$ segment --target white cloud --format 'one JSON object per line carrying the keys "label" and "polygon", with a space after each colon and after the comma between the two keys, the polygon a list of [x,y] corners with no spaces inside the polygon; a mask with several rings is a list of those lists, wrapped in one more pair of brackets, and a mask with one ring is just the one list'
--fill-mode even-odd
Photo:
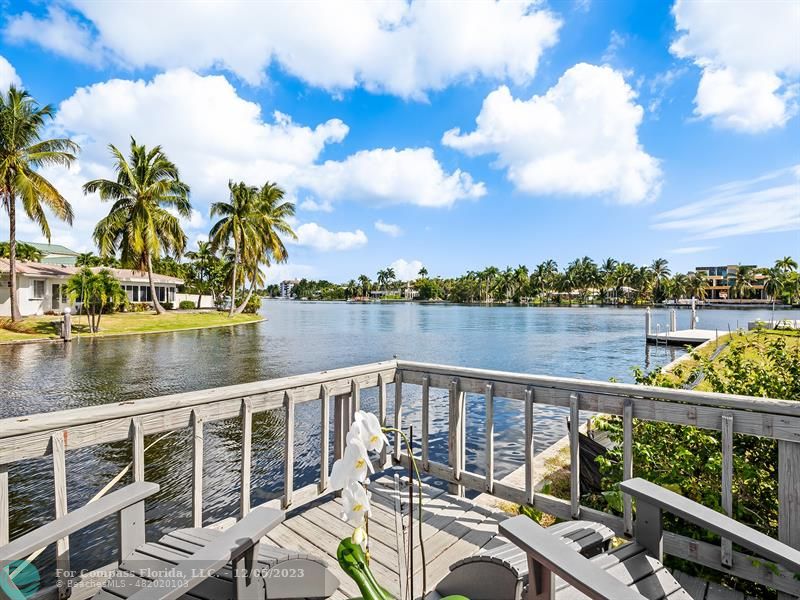
{"label": "white cloud", "polygon": [[308,278],[312,278],[315,273],[315,269],[312,265],[286,263],[272,265],[264,270],[265,276],[265,280],[267,284],[275,284],[285,280],[290,280]]}
{"label": "white cloud", "polygon": [[297,240],[286,240],[288,242],[302,246],[307,246],[323,252],[332,251],[348,250],[364,246],[368,240],[366,235],[362,230],[358,229],[352,232],[347,231],[337,232],[330,231],[314,222],[303,224],[296,228]]}
{"label": "white cloud", "polygon": [[[53,228],[60,235],[74,235],[81,244],[91,246],[91,233],[97,220],[106,214],[110,207],[93,198],[84,198],[80,186],[90,178],[113,177],[111,158],[107,146],[111,142],[127,154],[131,134],[148,146],[159,144],[180,169],[181,177],[191,186],[193,207],[198,211],[187,227],[206,227],[210,202],[226,199],[228,179],[257,184],[273,180],[286,189],[288,198],[304,197],[303,189],[315,193],[300,204],[302,209],[331,210],[333,200],[357,199],[366,202],[384,203],[388,201],[420,204],[440,195],[445,204],[482,191],[482,184],[473,184],[468,173],[445,173],[429,149],[364,151],[342,161],[317,162],[326,145],[342,141],[350,128],[336,117],[311,127],[296,123],[286,114],[276,111],[266,120],[259,104],[242,99],[224,76],[202,76],[184,69],[162,73],[149,81],[116,79],[81,88],[60,104],[52,128],[54,135],[69,135],[82,146],[79,162],[70,173],[61,168],[49,171],[74,206],[79,217],[72,232],[62,227]],[[363,160],[370,156],[380,156],[378,163]],[[371,174],[362,169],[376,169]]]}
{"label": "white cloud", "polygon": [[408,281],[417,279],[419,277],[418,273],[423,266],[423,263],[419,260],[406,261],[405,259],[398,259],[391,263],[391,267],[395,272],[396,278],[401,281]]}
{"label": "white cloud", "polygon": [[38,44],[46,49],[71,59],[96,66],[100,65],[103,61],[103,48],[93,39],[92,32],[89,27],[70,15],[59,6],[50,6],[47,10],[47,17],[37,18],[28,12],[24,12],[10,19],[4,31],[6,40],[13,43],[21,43],[28,42]]}
{"label": "white cloud", "polygon": [[748,234],[800,230],[800,164],[773,172],[751,180],[733,182],[713,189],[707,198],[657,215],[654,229],[681,231],[694,239],[711,239]]}
{"label": "white cloud", "polygon": [[782,126],[796,113],[797,81],[800,74],[800,3],[782,0],[739,0],[735,2],[690,1],[677,0],[673,8],[676,30],[681,33],[669,49],[677,57],[690,59],[703,70],[695,101],[697,116],[711,119],[718,126],[751,133]]}
{"label": "white cloud", "polygon": [[319,202],[309,198],[304,200],[299,204],[299,208],[311,212],[323,212],[328,213],[333,212],[333,206],[331,202],[327,201],[323,201]]}
{"label": "white cloud", "polygon": [[668,252],[671,254],[683,255],[696,254],[703,253],[716,248],[716,246],[689,246],[685,247],[681,247],[673,249]]}
{"label": "white cloud", "polygon": [[305,170],[300,184],[325,200],[332,201],[348,199],[370,202],[381,205],[396,204],[411,204],[430,207],[447,207],[462,199],[476,199],[486,194],[485,185],[481,182],[474,182],[470,174],[457,169],[451,173],[447,173],[436,159],[430,147],[412,149],[376,149],[359,151],[342,161],[329,161]]}
{"label": "white cloud", "polygon": [[[271,63],[315,86],[334,91],[349,89],[361,85],[370,90],[382,91],[408,98],[424,98],[426,91],[439,90],[455,82],[481,77],[528,82],[534,75],[543,51],[556,43],[561,21],[537,1],[514,1],[474,0],[468,3],[389,0],[382,2],[328,1],[310,5],[286,0],[266,2],[224,0],[200,2],[160,2],[157,19],[135,2],[111,3],[88,0],[70,0],[75,12],[71,16],[56,8],[39,20],[26,13],[10,17],[6,29],[7,40],[37,43],[75,59],[93,63],[101,54],[127,67],[169,69],[184,67],[199,70],[222,66],[252,84],[260,83]],[[83,21],[90,21],[97,34],[90,33]]]}
{"label": "white cloud", "polygon": [[660,191],[661,173],[657,160],[645,152],[638,139],[638,127],[642,120],[643,108],[635,103],[636,94],[620,73],[607,66],[602,67],[581,63],[567,70],[555,85],[543,95],[524,100],[513,98],[508,87],[502,86],[488,95],[476,120],[477,129],[470,133],[462,133],[458,128],[445,132],[442,143],[472,155],[497,154],[496,165],[507,169],[507,176],[519,190],[533,194],[558,194],[582,196],[608,196],[623,204],[634,204],[653,199]]}
{"label": "white cloud", "polygon": [[387,223],[381,220],[377,220],[374,224],[375,229],[392,237],[397,237],[403,234],[402,229],[398,225]]}
{"label": "white cloud", "polygon": [[0,54],[0,90],[5,91],[12,85],[21,86],[21,80],[12,64],[4,57]]}

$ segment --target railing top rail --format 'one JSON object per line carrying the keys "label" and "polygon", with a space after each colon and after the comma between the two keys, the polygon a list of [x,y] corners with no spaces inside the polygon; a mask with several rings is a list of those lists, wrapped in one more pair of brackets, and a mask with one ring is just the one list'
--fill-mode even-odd
{"label": "railing top rail", "polygon": [[377,372],[395,368],[397,361],[391,360],[368,364],[228,386],[166,395],[158,397],[133,400],[99,406],[94,406],[15,417],[0,420],[0,440],[28,434],[61,429],[122,418],[130,418],[180,408],[193,407],[233,399],[250,397],[297,388],[324,384],[328,382],[367,375]]}
{"label": "railing top rail", "polygon": [[711,407],[744,410],[767,414],[800,417],[800,402],[789,400],[775,399],[670,388],[552,376],[536,375],[503,371],[398,360],[396,367],[401,370],[514,384],[563,390],[573,392],[594,393],[615,396],[624,396],[646,398]]}

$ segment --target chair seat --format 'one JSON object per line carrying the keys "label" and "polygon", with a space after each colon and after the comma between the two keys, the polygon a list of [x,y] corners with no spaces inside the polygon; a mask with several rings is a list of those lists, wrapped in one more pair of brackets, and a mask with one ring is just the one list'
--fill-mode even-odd
{"label": "chair seat", "polygon": [[[590,560],[630,588],[634,589],[650,600],[693,600],[671,573],[660,561],[648,555],[643,547],[635,543],[628,543],[612,550],[595,556]],[[556,582],[556,600],[575,600],[589,598],[557,577]]]}
{"label": "chair seat", "polygon": [[[507,542],[460,560],[451,565],[449,572],[436,587],[437,592],[443,596],[461,593],[469,589],[468,596],[473,600],[519,600],[524,597],[523,590],[527,582],[528,564],[526,553],[511,542]],[[570,547],[588,557],[594,556],[607,549],[614,534],[612,530],[600,524],[586,521],[569,521],[550,526],[547,530]]]}
{"label": "chair seat", "polygon": [[[128,597],[134,593],[147,581],[158,577],[220,536],[222,532],[210,529],[190,528],[170,532],[156,542],[147,543],[139,547],[128,557],[122,561],[112,577],[103,584],[102,591],[94,597],[98,600],[115,600]],[[259,587],[258,599],[327,598],[335,592],[339,583],[337,579],[329,569],[325,560],[317,556],[279,548],[261,542],[257,548],[257,562],[256,573],[263,583]],[[187,600],[235,600],[233,574],[229,564],[193,588],[190,593],[181,597]]]}

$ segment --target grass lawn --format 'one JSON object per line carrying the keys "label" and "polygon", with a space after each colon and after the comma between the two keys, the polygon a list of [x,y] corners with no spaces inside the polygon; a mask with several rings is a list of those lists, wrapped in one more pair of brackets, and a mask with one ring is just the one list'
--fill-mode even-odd
{"label": "grass lawn", "polygon": [[[800,331],[780,330],[753,330],[746,332],[738,332],[721,336],[717,342],[712,342],[697,350],[698,354],[705,358],[712,356],[718,347],[728,343],[724,350],[716,357],[715,361],[722,360],[733,347],[744,347],[745,358],[759,363],[764,359],[759,349],[760,343],[779,337],[785,341],[789,350],[800,351]],[[674,367],[674,370],[665,373],[666,378],[676,383],[683,383],[691,379],[693,374],[699,366],[699,361],[693,358],[688,358]],[[704,381],[694,389],[701,391],[711,391],[708,383]]]}
{"label": "grass lawn", "polygon": [[[158,317],[154,312],[130,313],[119,313],[102,316],[100,323],[100,332],[94,336],[102,336],[132,333],[148,333],[239,324],[260,321],[262,317],[256,314],[239,314],[229,318],[226,312],[209,311],[197,312],[169,312]],[[59,321],[59,316],[43,316],[29,317],[12,326],[9,320],[0,324],[0,343],[13,341],[57,338],[53,321]],[[73,315],[73,336],[90,336],[85,316]]]}

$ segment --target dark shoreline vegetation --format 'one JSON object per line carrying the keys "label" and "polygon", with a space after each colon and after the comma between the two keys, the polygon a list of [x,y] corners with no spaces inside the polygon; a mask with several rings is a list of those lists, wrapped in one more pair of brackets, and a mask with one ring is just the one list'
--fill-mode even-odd
{"label": "dark shoreline vegetation", "polygon": [[[755,330],[750,332],[735,332],[719,342],[726,346],[714,357],[716,348],[711,342],[690,352],[690,360],[675,362],[670,370],[647,371],[634,367],[636,383],[674,388],[685,387],[703,374],[703,389],[707,391],[800,401],[800,331]],[[634,420],[633,439],[634,476],[646,479],[723,513],[720,494],[721,468],[721,433],[688,426]],[[777,539],[778,515],[777,478],[778,453],[776,441],[746,435],[734,434],[733,518]],[[613,445],[606,454],[596,459],[602,478],[602,492],[585,494],[581,504],[622,516],[622,497],[618,487],[622,477],[622,421],[620,417],[602,416],[594,419],[593,426],[607,433]],[[776,591],[668,555],[667,566],[723,583],[762,599],[775,599]],[[719,536],[665,514],[665,528],[702,541],[719,544]],[[569,499],[569,466],[554,473],[546,485],[549,494]],[[528,509],[521,509],[539,521],[543,515]]]}
{"label": "dark shoreline vegetation", "polygon": [[[420,269],[415,279],[408,281],[398,280],[392,267],[378,271],[374,283],[366,274],[341,285],[325,280],[302,279],[295,283],[291,293],[296,298],[319,300],[358,300],[378,297],[382,300],[400,300],[443,301],[456,303],[571,304],[601,303],[606,304],[648,304],[692,298],[706,299],[709,280],[707,272],[671,273],[667,259],[658,258],[649,265],[639,266],[609,258],[598,264],[588,256],[574,260],[561,270],[553,259],[545,261],[531,269],[524,265],[502,270],[492,266],[453,278],[431,277],[425,266]],[[773,302],[790,304],[800,299],[800,275],[796,261],[788,256],[776,260],[773,267],[760,269],[744,265],[738,265],[738,273],[729,289],[729,297],[741,300],[751,299],[759,293],[755,286],[764,286],[765,292]],[[270,285],[264,291],[268,296],[277,297],[281,295],[279,285]]]}

